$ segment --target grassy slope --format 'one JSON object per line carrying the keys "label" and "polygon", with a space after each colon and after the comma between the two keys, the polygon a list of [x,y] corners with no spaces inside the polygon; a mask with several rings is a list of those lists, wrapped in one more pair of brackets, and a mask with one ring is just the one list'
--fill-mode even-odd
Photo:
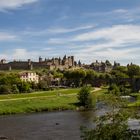
{"label": "grassy slope", "polygon": [[[69,109],[75,109],[74,103],[76,103],[77,102],[76,93],[78,93],[79,89],[62,89],[60,90],[50,91],[38,92],[27,94],[17,94],[1,95],[0,98],[0,114],[7,114],[24,113],[33,112],[46,111],[57,110],[62,109],[60,110]],[[61,96],[58,96],[58,93],[61,93]],[[17,99],[15,100],[10,100],[12,99]],[[71,96],[69,95],[70,93],[71,95]]]}
{"label": "grassy slope", "polygon": [[[58,90],[51,91],[37,92],[28,94],[28,93],[21,94],[17,94],[1,95],[0,98],[0,114],[10,114],[21,113],[36,112],[48,110],[49,111],[53,110],[66,109],[74,109],[74,105],[72,103],[76,102],[77,99],[75,93],[78,93],[79,89],[60,89]],[[73,96],[69,96],[65,97],[65,95],[69,95],[67,94],[73,94]],[[64,96],[59,96],[58,97],[58,93],[62,93],[60,94]],[[11,99],[18,99],[12,101]],[[24,97],[24,101],[23,99]],[[32,99],[33,98],[35,99]]]}
{"label": "grassy slope", "polygon": [[12,99],[21,98],[36,97],[47,96],[58,95],[59,93],[64,94],[70,94],[77,93],[79,90],[79,88],[74,88],[76,89],[60,89],[52,91],[47,91],[37,92],[31,93],[27,94],[29,93],[17,94],[12,94],[4,95],[0,95],[0,100],[5,99]]}
{"label": "grassy slope", "polygon": [[75,107],[73,103],[77,102],[77,100],[76,96],[61,96],[63,97],[58,97],[46,98],[32,99],[20,100],[12,101],[0,102],[0,114],[7,114],[24,113],[33,112],[48,111],[57,110],[62,109],[60,110],[69,109],[75,109]]}
{"label": "grassy slope", "polygon": [[[59,90],[36,93],[27,94],[3,95],[0,96],[0,100],[11,99],[17,99],[19,100],[14,100],[0,101],[0,114],[13,114],[20,113],[37,112],[45,111],[60,110],[74,110],[78,106],[74,105],[78,102],[77,98],[77,94],[74,93],[78,93],[79,89],[66,89],[64,90]],[[96,95],[100,95],[106,91],[104,90],[100,90],[102,91],[97,91],[93,94]],[[56,95],[61,92],[61,96]],[[29,97],[38,97],[33,99],[32,99]],[[21,99],[19,98],[24,98],[26,97],[27,99]]]}

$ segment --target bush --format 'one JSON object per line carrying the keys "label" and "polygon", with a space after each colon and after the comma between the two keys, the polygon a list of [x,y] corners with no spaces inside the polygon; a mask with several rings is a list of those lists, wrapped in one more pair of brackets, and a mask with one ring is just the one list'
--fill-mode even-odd
{"label": "bush", "polygon": [[11,91],[11,87],[7,85],[0,85],[0,93],[3,94],[8,94],[13,93]]}
{"label": "bush", "polygon": [[18,90],[17,85],[13,85],[12,88],[12,93],[16,94],[19,93],[19,88]]}
{"label": "bush", "polygon": [[120,91],[118,86],[116,84],[112,84],[108,89],[109,93],[116,95],[120,95]]}
{"label": "bush", "polygon": [[20,89],[19,87],[20,91],[21,92],[26,93],[31,91],[31,87],[30,83],[24,82],[22,82],[21,85]]}
{"label": "bush", "polygon": [[120,89],[121,95],[125,95],[123,96],[128,95],[131,93],[131,89],[127,88],[123,86],[120,86]]}
{"label": "bush", "polygon": [[89,108],[93,107],[93,99],[90,91],[90,87],[85,86],[83,87],[82,87],[78,94],[78,97],[77,97],[79,101],[79,103],[80,105],[86,107],[84,108]]}

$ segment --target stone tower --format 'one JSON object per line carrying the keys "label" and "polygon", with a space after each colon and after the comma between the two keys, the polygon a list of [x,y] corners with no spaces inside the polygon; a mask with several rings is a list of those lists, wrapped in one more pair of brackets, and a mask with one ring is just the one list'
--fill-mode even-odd
{"label": "stone tower", "polygon": [[39,63],[43,62],[42,61],[42,57],[40,55],[39,59]]}

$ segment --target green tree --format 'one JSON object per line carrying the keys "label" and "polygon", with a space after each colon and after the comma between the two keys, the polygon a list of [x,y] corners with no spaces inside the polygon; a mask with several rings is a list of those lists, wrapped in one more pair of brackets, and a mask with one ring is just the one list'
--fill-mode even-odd
{"label": "green tree", "polygon": [[96,122],[97,126],[96,124],[96,129],[89,130],[84,128],[82,128],[83,134],[83,140],[127,140],[125,139],[130,140],[129,136],[130,136],[128,129],[127,121],[128,117],[126,113],[127,112],[120,111],[117,113],[109,113],[98,118],[98,120]]}
{"label": "green tree", "polygon": [[111,84],[109,88],[108,87],[108,92],[114,95],[120,95],[120,91],[118,86],[115,84]]}
{"label": "green tree", "polygon": [[18,75],[19,74],[11,73],[0,73],[0,86],[1,84],[0,91],[2,93],[6,93],[4,94],[8,93],[6,94],[13,93],[19,93],[18,85],[22,82],[21,81]]}
{"label": "green tree", "polygon": [[94,83],[95,78],[97,74],[96,73],[94,70],[86,70],[86,75],[84,79],[83,80],[84,84],[87,84],[85,85],[89,84],[93,85]]}
{"label": "green tree", "polygon": [[140,75],[140,67],[138,65],[132,64],[130,65],[128,65],[128,75],[131,77],[129,78],[139,77]]}
{"label": "green tree", "polygon": [[80,87],[83,83],[82,82],[86,75],[86,74],[85,70],[81,69],[77,69],[75,70],[69,70],[64,72],[64,77],[69,81],[69,85],[73,84],[75,87]]}
{"label": "green tree", "polygon": [[16,94],[19,93],[19,89],[18,89],[17,85],[12,85],[11,90],[12,88],[12,93]]}
{"label": "green tree", "polygon": [[11,87],[8,85],[0,85],[0,93],[3,94],[8,94],[12,93]]}
{"label": "green tree", "polygon": [[85,86],[83,87],[82,87],[78,94],[77,99],[78,97],[79,103],[80,105],[85,107],[86,108],[91,108],[93,105],[93,101],[91,93],[91,91],[90,87]]}
{"label": "green tree", "polygon": [[125,103],[125,102],[118,97],[114,96],[109,96],[111,97],[105,97],[103,100],[106,104],[107,105],[110,107],[110,111],[101,116],[97,117],[95,120],[96,125],[95,128],[91,129],[84,127],[81,128],[82,132],[82,136],[81,136],[83,140],[131,140],[132,138],[131,130],[129,129],[128,124],[128,118],[133,117],[134,113],[131,109],[131,111],[124,108],[126,104]]}
{"label": "green tree", "polygon": [[26,82],[22,82],[19,89],[20,89],[20,92],[27,93],[27,92],[31,92],[31,87],[30,83]]}
{"label": "green tree", "polygon": [[114,70],[127,74],[128,69],[127,68],[126,66],[118,66],[113,69]]}
{"label": "green tree", "polygon": [[[140,78],[140,67],[138,65],[132,64],[130,65],[128,65],[128,74],[130,77],[131,81],[130,82],[131,88],[133,92],[138,92],[140,88],[139,85],[137,88],[137,78]],[[138,82],[138,84],[139,84],[139,83]]]}

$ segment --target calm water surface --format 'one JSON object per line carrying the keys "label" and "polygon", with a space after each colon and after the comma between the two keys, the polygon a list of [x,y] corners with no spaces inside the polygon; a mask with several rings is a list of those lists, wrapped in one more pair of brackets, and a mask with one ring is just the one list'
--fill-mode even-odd
{"label": "calm water surface", "polygon": [[82,125],[92,127],[94,124],[92,122],[94,115],[94,111],[84,112],[64,111],[62,112],[40,113],[38,114],[21,115],[3,116],[0,117],[0,136],[4,136],[8,137],[8,140],[80,140],[80,126]]}
{"label": "calm water surface", "polygon": [[[20,115],[4,116],[0,116],[0,136],[4,136],[8,137],[8,140],[80,140],[80,126],[94,127],[95,125],[93,122],[93,118],[98,115],[99,116],[104,114],[108,109],[101,103],[100,102],[97,106],[98,110],[94,111],[84,111],[86,112],[70,111],[54,112],[40,113],[32,114]],[[140,124],[138,120],[130,119],[128,122],[129,126],[133,129],[140,129]]]}

